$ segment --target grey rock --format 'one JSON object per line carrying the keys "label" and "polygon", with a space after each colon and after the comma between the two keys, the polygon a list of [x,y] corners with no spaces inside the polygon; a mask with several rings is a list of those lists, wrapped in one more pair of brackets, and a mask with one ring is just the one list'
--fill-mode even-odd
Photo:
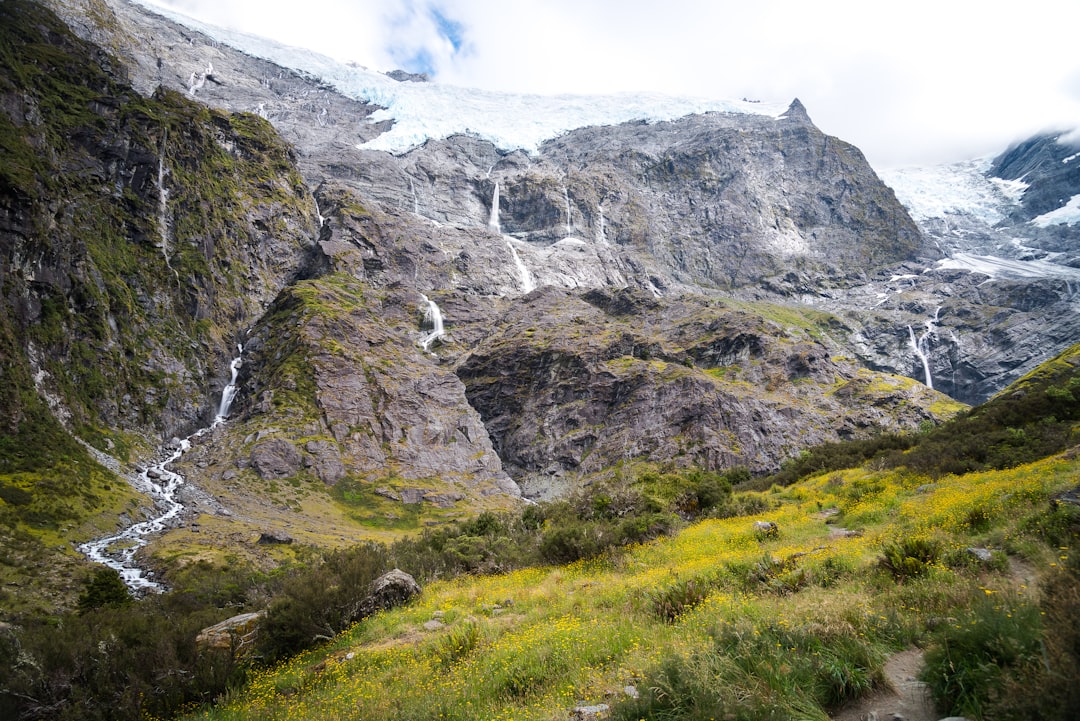
{"label": "grey rock", "polygon": [[251,452],[251,464],[262,479],[278,479],[292,476],[300,470],[302,463],[302,459],[299,452],[293,444],[284,439],[276,438],[259,443]]}
{"label": "grey rock", "polygon": [[237,615],[212,626],[202,629],[195,638],[196,648],[202,653],[210,650],[231,652],[234,658],[240,658],[249,654],[252,650],[258,631],[259,622],[267,615],[265,611]]}
{"label": "grey rock", "polygon": [[570,718],[581,721],[592,721],[602,718],[610,709],[609,704],[597,704],[593,705],[584,705],[576,707],[570,711]]}
{"label": "grey rock", "polygon": [[285,532],[280,530],[262,531],[256,543],[260,545],[287,545],[293,543],[293,538]]}
{"label": "grey rock", "polygon": [[412,576],[398,569],[394,569],[379,577],[373,582],[368,596],[358,602],[352,615],[352,620],[359,620],[378,611],[388,609],[402,605],[421,592],[421,588]]}

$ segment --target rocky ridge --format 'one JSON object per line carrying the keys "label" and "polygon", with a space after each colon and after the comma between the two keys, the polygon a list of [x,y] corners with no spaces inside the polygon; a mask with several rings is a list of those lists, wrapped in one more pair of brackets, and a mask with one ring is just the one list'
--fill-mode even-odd
{"label": "rocky ridge", "polygon": [[[940,256],[855,148],[816,129],[798,100],[779,118],[711,113],[673,121],[576,130],[526,155],[469,135],[433,140],[401,156],[354,147],[387,128],[364,120],[378,108],[343,97],[313,78],[277,68],[119,0],[54,0],[80,41],[34,2],[8,2],[11,60],[3,88],[3,137],[20,161],[5,166],[0,270],[9,317],[2,340],[15,394],[98,447],[121,457],[206,423],[238,342],[246,350],[231,421],[183,457],[188,478],[216,498],[203,525],[243,537],[277,525],[306,542],[341,542],[358,532],[317,534],[323,524],[406,529],[516,502],[522,488],[535,498],[560,493],[623,460],[770,471],[807,444],[915,427],[953,413],[958,406],[915,382],[925,368],[950,392],[982,383],[970,397],[991,392],[1040,353],[1045,334],[1016,342],[1047,302],[1030,283],[1006,293],[958,270],[923,272]],[[998,358],[998,374],[979,366],[962,375],[972,347]],[[52,67],[57,84],[31,87],[23,68]],[[944,326],[971,336],[943,352]],[[432,332],[431,302],[446,320],[442,334]],[[29,429],[16,411],[4,419],[7,427]]]}

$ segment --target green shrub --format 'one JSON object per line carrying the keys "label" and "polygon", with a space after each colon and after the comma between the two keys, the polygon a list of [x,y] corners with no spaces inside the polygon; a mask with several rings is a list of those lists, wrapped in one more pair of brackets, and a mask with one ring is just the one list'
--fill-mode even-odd
{"label": "green shrub", "polygon": [[987,709],[987,716],[1002,721],[1027,721],[1031,719],[1080,719],[1080,684],[1075,683],[1080,677],[1080,624],[1076,623],[1080,615],[1080,562],[1074,545],[1068,566],[1052,574],[1041,585],[1039,607],[1042,614],[1042,662],[1009,667],[1003,680],[1001,694]]}
{"label": "green shrub", "polygon": [[752,629],[726,623],[714,631],[714,648],[687,657],[667,657],[638,687],[644,690],[638,698],[623,701],[612,708],[612,718],[627,721],[643,719],[688,719],[704,721],[709,719],[754,720],[767,718],[827,720],[824,709],[834,707],[871,691],[882,679],[883,655],[853,628],[785,628],[781,625],[767,626],[755,633]]}
{"label": "green shrub", "polygon": [[261,623],[258,638],[258,652],[267,660],[273,660],[302,650],[321,640],[328,640],[358,619],[358,604],[369,595],[371,583],[389,568],[386,548],[373,542],[329,553],[318,563],[307,569],[301,569],[286,578],[270,604],[266,618]]}
{"label": "green shrub", "polygon": [[77,603],[79,611],[83,613],[96,608],[121,606],[132,602],[132,598],[119,573],[111,568],[99,566],[85,582],[83,591],[80,595]]}
{"label": "green shrub", "polygon": [[896,579],[901,581],[918,577],[927,573],[931,565],[940,559],[942,550],[941,544],[932,539],[916,537],[906,537],[898,541],[887,543],[883,546],[883,555],[879,560],[879,565],[890,572]]}
{"label": "green shrub", "polygon": [[711,583],[704,579],[691,579],[677,581],[669,586],[654,591],[649,594],[653,612],[661,619],[667,622],[674,622],[684,613],[690,610],[705,600],[710,590]]}
{"label": "green shrub", "polygon": [[1041,627],[1039,607],[1023,599],[995,594],[978,600],[970,613],[939,630],[925,656],[925,665],[921,678],[928,686],[939,708],[951,715],[983,718],[988,705],[998,698],[1003,673],[1016,670],[1025,671],[1038,664],[1041,654],[1040,643]]}

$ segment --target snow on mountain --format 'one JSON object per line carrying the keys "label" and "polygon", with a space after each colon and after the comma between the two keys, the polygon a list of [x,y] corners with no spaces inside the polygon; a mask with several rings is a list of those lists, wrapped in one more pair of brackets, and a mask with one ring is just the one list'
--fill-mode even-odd
{"label": "snow on mountain", "polygon": [[1064,224],[1069,225],[1080,224],[1080,195],[1074,195],[1070,199],[1064,206],[1036,217],[1031,222],[1040,227],[1046,227],[1050,225],[1057,225]]}
{"label": "snow on mountain", "polygon": [[157,5],[150,0],[132,0],[147,9],[248,54],[321,79],[346,96],[383,107],[369,118],[374,123],[390,119],[395,121],[392,129],[360,147],[402,154],[430,139],[441,139],[457,133],[468,133],[484,138],[503,150],[521,149],[534,153],[542,142],[577,128],[641,120],[656,122],[712,111],[742,113],[777,117],[787,111],[788,104],[668,96],[654,93],[624,93],[606,96],[557,95],[553,96],[511,94],[430,83],[401,82],[358,66],[341,63],[311,50],[286,46],[267,39],[206,24]]}
{"label": "snow on mountain", "polygon": [[898,198],[918,223],[966,212],[991,226],[1006,218],[1009,209],[1018,205],[1027,185],[1021,181],[1010,181],[986,176],[993,159],[986,157],[951,164],[925,167],[912,167],[878,171],[884,182],[894,190]]}

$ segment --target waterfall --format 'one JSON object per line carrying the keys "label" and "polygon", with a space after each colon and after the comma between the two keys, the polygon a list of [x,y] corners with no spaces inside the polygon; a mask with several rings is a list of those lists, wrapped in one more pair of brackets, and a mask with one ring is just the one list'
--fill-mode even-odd
{"label": "waterfall", "polygon": [[413,214],[420,216],[418,197],[413,179],[409,178],[409,184],[413,199]]}
{"label": "waterfall", "polygon": [[930,336],[936,333],[936,328],[941,308],[940,305],[935,311],[934,317],[925,323],[925,331],[917,338],[911,325],[908,325],[910,344],[913,351],[922,364],[925,376],[925,383],[928,388],[933,389],[933,382],[929,358],[929,344]]}
{"label": "waterfall", "polygon": [[521,283],[522,293],[528,293],[535,289],[535,283],[528,269],[518,254],[509,237],[506,241],[514,263],[518,271]]}
{"label": "waterfall", "polygon": [[[150,573],[136,564],[135,553],[147,544],[146,536],[164,531],[170,522],[184,510],[183,504],[176,498],[178,490],[185,482],[183,476],[167,468],[192,447],[192,439],[201,437],[226,421],[233,400],[237,391],[236,383],[243,358],[239,355],[230,362],[231,379],[223,390],[216,415],[212,423],[184,439],[165,447],[161,458],[140,471],[137,480],[138,488],[147,492],[154,500],[158,515],[129,527],[115,535],[79,544],[79,551],[95,562],[100,563],[116,570],[132,592],[148,591],[159,592],[163,590],[163,586],[149,578]],[[242,354],[243,347],[238,344],[238,351]]]}
{"label": "waterfall", "polygon": [[606,236],[606,221],[602,205],[597,206],[599,217],[599,221],[596,236],[597,243],[604,245],[608,244]]}
{"label": "waterfall", "polygon": [[423,335],[419,343],[423,350],[428,351],[432,343],[445,335],[444,331],[443,318],[441,311],[437,304],[422,294],[421,295],[426,306],[425,313],[423,319],[422,328],[432,328],[429,332]]}
{"label": "waterfall", "polygon": [[316,196],[312,194],[313,201],[315,205],[316,212],[320,230],[325,224],[325,217],[321,214],[321,210]]}
{"label": "waterfall", "polygon": [[568,193],[568,188],[564,185],[563,191],[565,207],[566,223],[566,237],[572,237],[572,224],[571,205]]}
{"label": "waterfall", "polygon": [[500,193],[499,192],[499,185],[496,181],[494,188],[491,207],[488,224],[494,231],[501,233],[500,227],[499,212]]}
{"label": "waterfall", "polygon": [[162,146],[162,151],[159,155],[159,162],[157,183],[159,192],[158,215],[158,229],[164,256],[168,263],[168,239],[169,233],[167,212],[169,211],[167,207],[169,192],[165,185],[165,178],[167,173],[164,160],[164,147],[165,141],[163,140]]}
{"label": "waterfall", "polygon": [[212,424],[211,428],[218,426],[226,421],[233,401],[238,390],[237,381],[240,369],[242,365],[242,353],[243,349],[242,345],[238,344],[238,356],[231,361],[230,365],[231,377],[229,382],[223,390],[219,405],[218,411]]}
{"label": "waterfall", "polygon": [[[518,254],[510,236],[503,235],[519,277],[522,293],[528,293],[535,289],[536,285],[528,269]],[[488,226],[502,236],[499,218],[499,208],[500,196],[499,185],[496,181],[494,187]]]}

